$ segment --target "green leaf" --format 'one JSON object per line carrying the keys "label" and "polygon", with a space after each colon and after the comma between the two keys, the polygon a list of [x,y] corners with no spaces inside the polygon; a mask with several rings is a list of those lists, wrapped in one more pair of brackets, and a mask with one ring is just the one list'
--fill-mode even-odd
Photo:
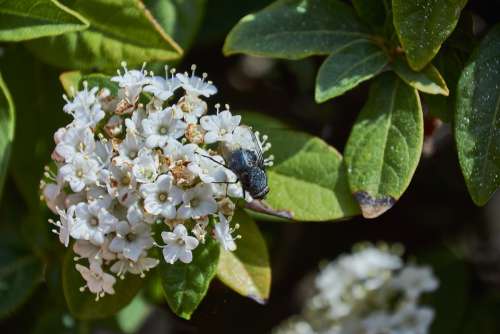
{"label": "green leaf", "polygon": [[131,67],[145,62],[173,60],[179,58],[183,50],[168,36],[154,19],[150,12],[145,9],[144,4],[137,0],[70,0],[67,5],[74,10],[82,14],[90,22],[90,26],[86,31],[71,33],[60,36],[30,41],[27,45],[40,59],[54,66],[83,70],[98,69],[116,69],[122,61],[127,61]]}
{"label": "green leaf", "polygon": [[123,308],[128,305],[137,294],[144,283],[144,279],[137,275],[127,275],[125,279],[117,279],[114,287],[115,293],[111,295],[106,295],[96,301],[96,295],[91,293],[87,289],[82,293],[79,288],[86,284],[80,273],[75,268],[76,263],[73,259],[74,254],[72,250],[68,249],[64,258],[62,276],[64,295],[70,311],[77,319],[94,319],[105,318],[113,315]]}
{"label": "green leaf", "polygon": [[445,1],[433,0],[421,0],[417,1],[397,0],[392,0],[393,16],[394,24],[401,43],[405,51],[409,64],[411,68],[418,71],[424,68],[433,58],[438,52],[442,44],[450,35],[454,29],[459,19],[461,10],[465,5],[468,0],[449,0]]}
{"label": "green leaf", "polygon": [[455,121],[455,136],[461,168],[470,194],[474,202],[478,205],[484,205],[500,185],[500,25],[496,25],[486,36],[472,56],[470,62],[464,69],[458,82]]}
{"label": "green leaf", "polygon": [[298,221],[328,221],[344,219],[359,214],[359,209],[350,192],[348,186],[346,170],[341,154],[321,139],[301,132],[273,128],[255,128],[269,136],[269,140],[272,144],[271,152],[275,157],[274,166],[267,170],[270,191],[264,202],[271,208],[275,210],[288,212],[292,219]]}
{"label": "green leaf", "polygon": [[146,320],[151,314],[153,310],[152,305],[148,304],[142,295],[143,294],[138,294],[132,301],[129,305],[119,312],[116,317],[118,322],[119,326],[124,333],[130,334],[137,333]]}
{"label": "green leaf", "polygon": [[167,33],[184,49],[188,49],[191,45],[199,29],[204,16],[206,0],[143,0],[144,4],[164,30]]}
{"label": "green leaf", "polygon": [[73,98],[74,96],[79,87],[79,83],[83,75],[80,71],[66,71],[68,72],[64,72],[59,76],[59,80],[67,96]]}
{"label": "green leaf", "polygon": [[352,0],[353,7],[354,7],[359,17],[365,22],[374,28],[383,26],[386,18],[386,13],[388,10],[386,2],[387,0]]}
{"label": "green leaf", "polygon": [[3,186],[8,167],[12,143],[14,137],[15,117],[14,103],[0,72],[0,198],[1,200]]}
{"label": "green leaf", "polygon": [[380,48],[369,42],[364,40],[360,40],[350,44],[330,54],[320,67],[316,82],[315,98],[318,103],[324,102],[329,99],[339,96],[358,85],[362,82],[368,80],[381,72],[384,67],[388,62],[388,58]]}
{"label": "green leaf", "polygon": [[259,56],[265,56],[292,59],[298,59],[313,55],[321,54],[325,55],[335,51],[340,48],[357,40],[370,38],[366,28],[358,21],[351,7],[337,0],[317,0],[313,1],[291,0],[279,0],[259,12],[245,16],[232,30],[227,37],[223,49],[225,56],[237,53],[244,53]]}
{"label": "green leaf", "polygon": [[405,58],[397,56],[392,65],[394,71],[404,82],[420,91],[430,94],[438,94],[446,96],[449,96],[449,91],[445,81],[437,69],[432,64],[428,64],[426,67],[419,71],[415,71],[410,68]]}
{"label": "green leaf", "polygon": [[219,244],[209,237],[204,244],[200,244],[193,252],[193,259],[191,263],[187,264],[178,261],[173,264],[169,264],[162,260],[159,268],[165,297],[172,311],[179,316],[185,319],[189,319],[208,291],[209,285],[216,273],[220,250],[219,249]]}
{"label": "green leaf", "polygon": [[27,40],[43,37],[57,35],[82,30],[88,28],[88,23],[84,18],[74,11],[54,0],[26,0],[20,1],[4,0],[0,0],[0,41],[7,41],[11,42]]}
{"label": "green leaf", "polygon": [[0,300],[0,318],[6,317],[26,301],[32,293],[37,285],[42,282],[42,276],[43,266],[40,260],[30,253],[18,251],[2,245],[0,249],[0,294],[2,297]]}
{"label": "green leaf", "polygon": [[237,249],[232,252],[221,249],[221,253],[217,270],[217,276],[224,284],[243,296],[251,298],[260,303],[265,303],[269,296],[271,284],[271,271],[267,246],[255,222],[242,210],[237,210],[231,222],[239,224],[240,228],[236,231],[242,237],[236,240]]}
{"label": "green leaf", "polygon": [[372,85],[369,98],[358,117],[352,130],[345,149],[345,158],[348,169],[349,184],[352,192],[360,204],[363,215],[367,218],[377,217],[393,206],[408,186],[419,161],[422,149],[423,135],[423,115],[417,91],[403,82],[396,76],[391,73],[386,73],[375,80]]}
{"label": "green leaf", "polygon": [[464,66],[465,66],[464,61],[457,50],[451,48],[445,47],[438,54],[433,61],[437,69],[440,71],[450,90],[449,96],[447,97],[440,95],[433,95],[423,94],[423,98],[428,107],[429,115],[436,117],[445,122],[451,123],[453,119],[455,97],[458,80]]}
{"label": "green leaf", "polygon": [[89,88],[95,87],[104,88],[108,88],[110,91],[112,96],[117,96],[118,90],[119,88],[118,83],[111,81],[111,77],[103,74],[97,73],[93,73],[95,74],[90,74],[81,76],[78,86],[79,89],[83,89],[83,82],[87,82]]}

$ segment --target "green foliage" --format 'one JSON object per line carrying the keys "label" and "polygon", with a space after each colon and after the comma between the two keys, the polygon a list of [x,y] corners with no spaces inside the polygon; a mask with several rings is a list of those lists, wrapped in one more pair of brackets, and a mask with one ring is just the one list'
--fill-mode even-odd
{"label": "green foliage", "polygon": [[368,80],[381,72],[384,67],[388,62],[386,54],[377,46],[367,41],[362,40],[348,45],[329,55],[320,67],[317,78],[316,87],[315,98],[317,102],[324,102],[330,99],[338,96],[352,89],[362,82]]}
{"label": "green foliage", "polygon": [[97,68],[103,70],[115,69],[120,62],[125,60],[132,65],[136,65],[151,61],[163,61],[176,59],[182,54],[182,50],[162,28],[140,1],[136,0],[73,0],[68,2],[68,6],[82,15],[90,22],[90,26],[86,31],[69,33],[60,36],[35,40],[28,43],[28,47],[42,60],[55,66],[66,68],[85,70]]}
{"label": "green foliage", "polygon": [[394,20],[394,26],[404,49],[410,66],[415,70],[421,70],[431,61],[438,52],[443,42],[449,37],[456,25],[460,16],[460,12],[468,0],[452,0],[448,1],[426,0],[418,1],[392,0]]}
{"label": "green foliage", "polygon": [[354,11],[348,6],[338,0],[317,0],[313,1],[287,0],[279,0],[263,10],[257,13],[245,16],[228,35],[224,47],[224,53],[228,55],[239,53],[245,53],[260,56],[269,56],[290,59],[298,59],[313,55],[326,55],[356,41],[370,38],[368,31],[362,24],[357,21]]}
{"label": "green foliage", "polygon": [[388,73],[380,77],[372,84],[369,99],[356,120],[347,144],[345,154],[350,188],[360,205],[364,216],[368,218],[376,217],[392,207],[408,186],[421,156],[423,136],[423,116],[417,91],[403,82],[396,76]]}
{"label": "green foliage", "polygon": [[353,7],[354,7],[358,15],[361,19],[372,27],[376,28],[383,26],[386,18],[386,12],[388,11],[388,7],[387,0],[352,0]]}
{"label": "green foliage", "polygon": [[0,41],[20,41],[49,36],[53,36],[86,29],[88,27],[88,23],[84,18],[74,11],[54,0],[26,0],[20,1],[0,0]]}
{"label": "green foliage", "polygon": [[492,29],[481,43],[462,73],[458,83],[455,120],[455,136],[461,168],[470,194],[474,202],[478,205],[484,205],[500,185],[500,91],[499,87],[500,69],[500,24]]}
{"label": "green foliage", "polygon": [[217,277],[226,285],[243,296],[251,298],[260,303],[265,303],[269,296],[271,284],[271,271],[268,252],[266,244],[255,222],[242,210],[238,210],[231,221],[238,223],[240,227],[236,232],[243,238],[236,240],[237,249],[233,252],[221,249],[220,257],[217,270]]}
{"label": "green foliage", "polygon": [[14,135],[15,114],[13,101],[0,72],[0,198],[1,200],[4,181],[9,161],[11,148]]}
{"label": "green foliage", "polygon": [[114,287],[115,293],[107,296],[96,301],[96,295],[91,293],[87,289],[81,293],[80,288],[86,284],[80,273],[75,268],[76,263],[73,259],[74,254],[70,248],[64,258],[62,273],[62,279],[64,294],[70,312],[78,319],[96,319],[109,317],[128,305],[138,292],[144,283],[143,279],[137,275],[127,275],[125,279],[117,279]]}
{"label": "green foliage", "polygon": [[184,319],[189,319],[207,292],[211,281],[216,274],[220,251],[218,243],[208,236],[204,244],[200,244],[193,252],[193,261],[188,264],[183,263],[179,261],[173,264],[169,264],[161,260],[159,267],[164,294],[169,305],[173,312]]}
{"label": "green foliage", "polygon": [[437,69],[431,64],[428,65],[419,72],[412,70],[406,61],[403,57],[397,57],[393,63],[392,66],[395,72],[404,82],[422,92],[432,94],[449,95],[449,91],[444,80]]}

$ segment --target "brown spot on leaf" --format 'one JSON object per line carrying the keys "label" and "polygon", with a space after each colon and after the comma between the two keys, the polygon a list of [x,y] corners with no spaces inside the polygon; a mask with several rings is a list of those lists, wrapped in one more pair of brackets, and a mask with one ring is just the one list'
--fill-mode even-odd
{"label": "brown spot on leaf", "polygon": [[281,210],[272,208],[263,202],[259,200],[254,200],[251,202],[246,204],[246,208],[258,212],[278,217],[288,219],[293,219],[293,214],[291,211],[287,210]]}
{"label": "brown spot on leaf", "polygon": [[375,218],[379,216],[388,210],[396,203],[396,199],[390,196],[385,196],[381,198],[374,198],[366,192],[362,191],[354,192],[354,197],[355,197],[360,206],[362,211],[362,215],[366,218]]}

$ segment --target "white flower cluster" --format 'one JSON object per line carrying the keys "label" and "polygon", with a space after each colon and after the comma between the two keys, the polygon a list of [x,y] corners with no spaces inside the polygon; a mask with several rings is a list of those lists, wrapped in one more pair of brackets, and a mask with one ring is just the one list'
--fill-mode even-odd
{"label": "white flower cluster", "polygon": [[[114,96],[107,88],[90,88],[84,81],[84,89],[75,93],[73,101],[64,96],[67,103],[63,110],[73,117],[73,121],[54,135],[56,146],[52,156],[56,168],[46,167],[45,178],[41,183],[43,198],[50,209],[59,215],[59,221],[50,223],[57,225],[60,241],[67,247],[71,238],[75,239],[73,246],[77,261],[86,259],[88,266],[79,263],[75,266],[87,283],[81,290],[88,288],[97,298],[114,293],[115,276],[123,278],[126,273],[142,275],[160,262],[149,251],[154,245],[161,247],[165,261],[172,264],[179,260],[185,263],[191,263],[194,249],[205,242],[205,237],[214,237],[224,249],[233,251],[236,247],[232,233],[238,226],[229,227],[235,208],[235,199],[243,197],[245,193],[235,174],[225,167],[224,147],[248,148],[255,144],[249,128],[239,124],[242,116],[232,116],[228,106],[223,110],[216,104],[216,114],[207,115],[208,105],[202,98],[217,93],[216,87],[203,76],[196,76],[194,65],[191,74],[165,70],[165,76],[157,76],[144,70],[130,70],[123,64],[124,72],[110,79],[120,87]],[[153,241],[153,224],[159,224],[164,245],[158,245]],[[264,151],[271,146],[258,139]],[[252,200],[246,193],[246,200]]]}
{"label": "white flower cluster", "polygon": [[352,254],[342,255],[322,269],[315,279],[312,295],[306,302],[300,315],[294,316],[282,323],[274,332],[278,334],[427,334],[434,315],[433,309],[419,305],[419,298],[422,293],[434,291],[439,285],[430,267],[404,264],[396,248],[368,246],[364,245]]}

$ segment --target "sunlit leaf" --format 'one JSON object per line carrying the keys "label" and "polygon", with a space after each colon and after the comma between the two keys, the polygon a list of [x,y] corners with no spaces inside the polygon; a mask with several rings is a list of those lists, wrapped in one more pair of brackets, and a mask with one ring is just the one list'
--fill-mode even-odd
{"label": "sunlit leaf", "polygon": [[9,163],[10,154],[14,135],[15,117],[14,104],[7,86],[4,81],[1,72],[0,74],[0,199],[2,196],[2,190]]}
{"label": "sunlit leaf", "polygon": [[244,53],[252,55],[296,59],[319,54],[325,55],[335,51],[342,47],[359,40],[370,38],[368,31],[357,19],[353,9],[349,6],[337,0],[320,0],[312,1],[290,0],[279,0],[259,12],[243,17],[227,36],[224,47],[224,53],[228,55],[239,53]]}
{"label": "sunlit leaf", "polygon": [[90,27],[86,31],[65,34],[60,36],[29,41],[28,46],[39,58],[48,63],[59,67],[84,70],[95,69],[116,69],[122,61],[127,61],[131,67],[145,62],[173,60],[180,57],[182,50],[169,35],[167,35],[153,17],[150,12],[146,10],[143,3],[137,0],[72,0],[67,2],[68,7],[80,13],[90,22]]}
{"label": "sunlit leaf", "polygon": [[468,0],[449,0],[445,1],[429,0],[410,1],[404,0],[392,0],[393,15],[394,23],[397,33],[405,51],[410,67],[415,70],[421,70],[427,65],[438,52],[442,44],[450,35],[454,29],[459,19],[461,10],[465,5]]}
{"label": "sunlit leaf", "polygon": [[386,73],[375,80],[372,85],[369,98],[358,117],[351,132],[345,151],[345,160],[347,165],[350,189],[360,204],[364,216],[368,218],[377,217],[393,206],[409,185],[420,158],[423,138],[423,115],[417,91],[406,84],[393,74]]}
{"label": "sunlit leaf", "polygon": [[471,58],[470,62],[464,69],[458,82],[455,121],[455,136],[461,168],[470,194],[474,202],[478,205],[484,205],[500,185],[500,25],[496,25],[483,40]]}
{"label": "sunlit leaf", "polygon": [[233,217],[232,222],[240,226],[237,232],[242,237],[236,240],[237,249],[232,252],[221,249],[219,264],[217,270],[217,277],[226,285],[243,296],[251,298],[260,303],[265,303],[269,296],[271,281],[271,271],[268,252],[266,244],[255,222],[242,210],[238,210]]}
{"label": "sunlit leaf", "polygon": [[54,0],[24,0],[20,1],[4,0],[0,0],[0,41],[19,41],[57,35],[87,29],[88,23],[84,18],[74,11]]}

